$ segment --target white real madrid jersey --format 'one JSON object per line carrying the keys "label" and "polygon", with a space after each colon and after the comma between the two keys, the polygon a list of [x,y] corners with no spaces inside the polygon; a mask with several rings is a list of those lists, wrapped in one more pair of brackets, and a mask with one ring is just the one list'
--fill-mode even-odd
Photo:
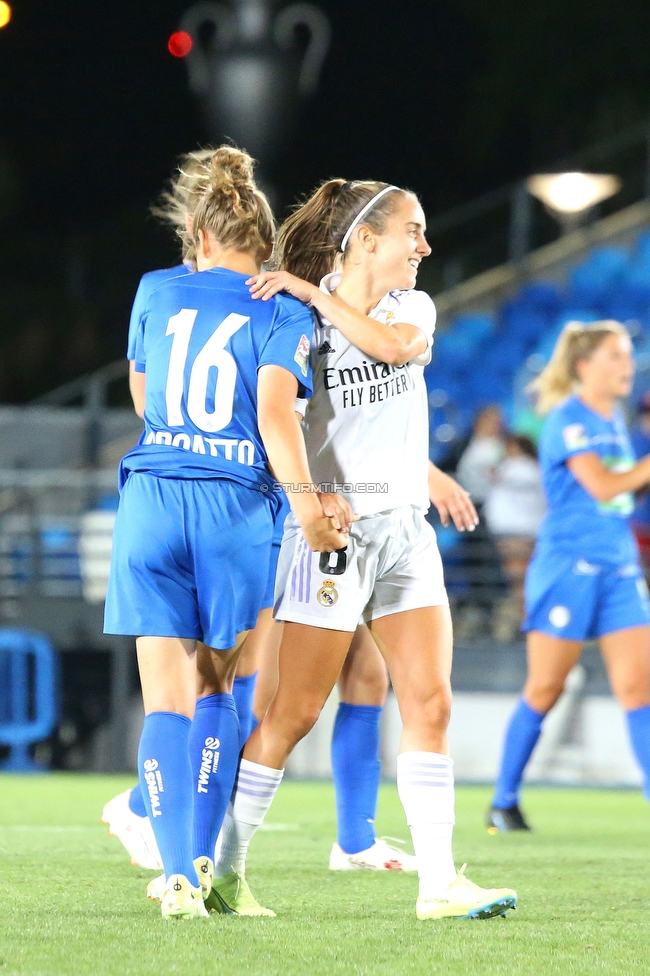
{"label": "white real madrid jersey", "polygon": [[[420,328],[427,338],[428,350],[404,366],[393,366],[368,356],[350,342],[327,320],[319,316],[311,348],[314,394],[308,402],[305,415],[304,432],[312,475],[323,491],[337,491],[345,496],[357,515],[371,515],[408,504],[426,510],[429,506],[427,483],[428,446],[428,407],[423,371],[430,358],[436,316],[435,307],[429,296],[422,292],[411,290],[389,292],[370,313],[370,317],[386,324],[405,322]],[[330,292],[335,290],[342,276],[336,272],[325,277],[320,287]]]}

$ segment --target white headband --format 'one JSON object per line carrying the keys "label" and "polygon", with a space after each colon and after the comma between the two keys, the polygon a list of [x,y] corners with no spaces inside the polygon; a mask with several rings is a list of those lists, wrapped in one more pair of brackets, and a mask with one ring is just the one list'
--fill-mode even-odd
{"label": "white headband", "polygon": [[382,189],[367,203],[353,221],[346,233],[340,245],[340,251],[345,252],[347,245],[352,234],[363,218],[376,204],[384,195],[391,191],[400,189],[399,187],[392,185]]}

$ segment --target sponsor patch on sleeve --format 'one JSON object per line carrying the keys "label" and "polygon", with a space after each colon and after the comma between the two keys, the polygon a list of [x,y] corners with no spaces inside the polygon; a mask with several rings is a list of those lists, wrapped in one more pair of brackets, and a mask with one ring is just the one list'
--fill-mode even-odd
{"label": "sponsor patch on sleeve", "polygon": [[581,423],[576,423],[563,427],[562,434],[566,448],[571,451],[578,450],[589,446],[589,438],[585,428]]}
{"label": "sponsor patch on sleeve", "polygon": [[294,357],[294,359],[300,368],[303,376],[307,377],[308,373],[308,369],[310,345],[308,338],[303,334],[300,339]]}

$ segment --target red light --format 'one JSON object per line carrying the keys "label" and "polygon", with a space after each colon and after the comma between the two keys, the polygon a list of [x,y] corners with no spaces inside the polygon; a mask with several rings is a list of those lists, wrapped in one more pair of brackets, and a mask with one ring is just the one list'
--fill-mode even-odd
{"label": "red light", "polygon": [[179,31],[172,34],[168,41],[168,50],[175,58],[183,58],[191,51],[193,44],[191,36],[187,32]]}

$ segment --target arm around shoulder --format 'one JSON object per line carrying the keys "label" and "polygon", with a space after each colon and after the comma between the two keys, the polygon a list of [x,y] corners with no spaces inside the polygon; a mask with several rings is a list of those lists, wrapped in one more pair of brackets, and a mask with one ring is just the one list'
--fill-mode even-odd
{"label": "arm around shoulder", "polygon": [[391,325],[380,322],[354,309],[336,294],[330,294],[320,291],[312,299],[312,304],[326,318],[354,345],[367,355],[393,366],[402,366],[426,353],[430,343],[423,329],[408,322],[399,321]]}

